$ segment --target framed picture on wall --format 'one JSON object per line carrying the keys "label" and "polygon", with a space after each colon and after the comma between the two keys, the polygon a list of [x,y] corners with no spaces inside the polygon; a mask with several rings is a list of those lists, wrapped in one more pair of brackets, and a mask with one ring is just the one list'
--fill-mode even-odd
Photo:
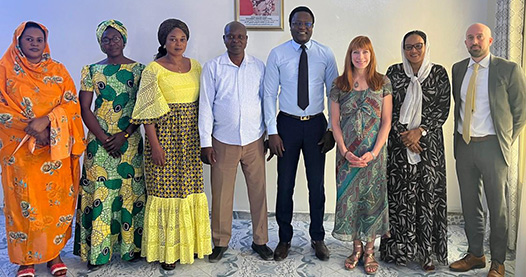
{"label": "framed picture on wall", "polygon": [[284,26],[283,17],[283,0],[235,0],[235,19],[245,25],[249,29],[276,29],[283,30]]}

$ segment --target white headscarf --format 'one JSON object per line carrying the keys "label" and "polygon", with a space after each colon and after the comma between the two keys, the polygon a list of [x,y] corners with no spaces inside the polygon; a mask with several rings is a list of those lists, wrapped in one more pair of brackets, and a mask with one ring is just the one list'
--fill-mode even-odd
{"label": "white headscarf", "polygon": [[[430,46],[429,41],[426,40],[424,58],[422,64],[419,69],[417,76],[414,73],[410,62],[406,57],[404,47],[404,38],[401,43],[401,49],[403,64],[403,68],[405,73],[411,80],[406,90],[405,98],[401,108],[399,122],[403,124],[407,124],[407,129],[410,130],[419,127],[421,123],[422,107],[422,89],[421,84],[429,75],[433,65],[430,61],[430,54],[429,56]],[[407,149],[408,162],[411,164],[416,164],[421,161],[420,155]]]}

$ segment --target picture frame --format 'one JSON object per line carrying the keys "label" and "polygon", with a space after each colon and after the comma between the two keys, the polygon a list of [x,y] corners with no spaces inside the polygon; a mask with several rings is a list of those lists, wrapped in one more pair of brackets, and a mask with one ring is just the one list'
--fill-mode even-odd
{"label": "picture frame", "polygon": [[284,30],[284,0],[235,0],[235,20],[245,25],[247,29],[258,30]]}

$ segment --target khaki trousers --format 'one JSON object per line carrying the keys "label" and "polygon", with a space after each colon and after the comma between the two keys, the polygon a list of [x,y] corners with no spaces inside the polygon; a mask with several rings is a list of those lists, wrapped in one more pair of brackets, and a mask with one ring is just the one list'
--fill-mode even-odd
{"label": "khaki trousers", "polygon": [[241,167],[244,174],[247,186],[253,232],[253,242],[259,245],[268,243],[268,226],[266,192],[264,138],[262,137],[256,141],[245,146],[231,145],[225,144],[213,138],[212,146],[216,154],[216,162],[211,168],[212,202],[212,237],[214,246],[227,247],[231,237],[234,190],[238,164],[241,163]]}

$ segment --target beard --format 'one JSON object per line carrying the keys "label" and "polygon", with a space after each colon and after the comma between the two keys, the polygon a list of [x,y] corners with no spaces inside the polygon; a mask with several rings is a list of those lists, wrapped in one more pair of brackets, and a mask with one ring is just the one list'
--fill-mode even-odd
{"label": "beard", "polygon": [[479,47],[475,47],[473,46],[468,49],[468,51],[472,57],[476,57],[475,58],[483,56],[486,54],[487,54],[487,50],[484,49],[478,45],[477,46]]}

